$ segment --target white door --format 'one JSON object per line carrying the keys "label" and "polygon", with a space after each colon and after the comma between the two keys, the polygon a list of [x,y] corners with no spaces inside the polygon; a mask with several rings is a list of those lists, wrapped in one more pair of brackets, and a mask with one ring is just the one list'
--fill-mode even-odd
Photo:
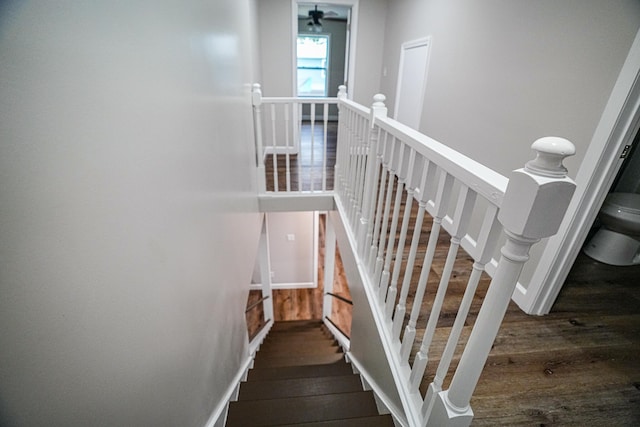
{"label": "white door", "polygon": [[430,42],[429,37],[417,40],[403,43],[401,50],[400,62],[396,95],[394,119],[417,130],[419,128],[422,111],[424,91],[426,83],[427,68],[428,62]]}

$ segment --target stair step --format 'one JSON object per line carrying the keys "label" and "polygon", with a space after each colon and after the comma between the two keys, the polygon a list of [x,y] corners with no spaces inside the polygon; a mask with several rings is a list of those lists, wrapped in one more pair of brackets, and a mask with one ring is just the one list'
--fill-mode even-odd
{"label": "stair step", "polygon": [[331,336],[326,333],[319,330],[312,331],[288,332],[276,332],[274,333],[270,332],[266,340],[280,340],[284,339],[291,340],[306,340],[310,339],[315,340],[334,340]]}
{"label": "stair step", "polygon": [[246,382],[241,384],[238,400],[261,400],[301,396],[305,396],[362,391],[362,385],[357,375],[350,375],[311,378],[301,378],[274,380],[254,381]]}
{"label": "stair step", "polygon": [[331,354],[292,355],[289,356],[275,357],[257,357],[254,362],[254,368],[271,368],[289,366],[312,365],[318,365],[331,364],[341,360],[343,360],[343,353],[335,353]]}
{"label": "stair step", "polygon": [[268,426],[304,423],[374,416],[378,415],[376,406],[371,392],[360,391],[355,392],[276,399],[230,402],[227,426]]}
{"label": "stair step", "polygon": [[315,329],[317,330],[324,323],[319,319],[312,320],[286,321],[281,321],[275,322],[271,329],[272,332],[285,331],[308,330]]}
{"label": "stair step", "polygon": [[341,348],[333,343],[325,342],[321,343],[309,343],[305,345],[304,344],[288,343],[283,343],[279,345],[273,345],[261,346],[259,352],[256,356],[256,358],[281,356],[294,355],[317,354],[330,354],[340,352]]}
{"label": "stair step", "polygon": [[248,376],[248,381],[297,378],[309,378],[335,376],[349,375],[353,373],[351,367],[343,360],[332,364],[316,365],[306,365],[268,368],[254,368],[249,371]]}
{"label": "stair step", "polygon": [[[307,423],[305,423],[300,427],[394,427],[395,425],[391,416],[392,415],[379,415],[377,416],[364,417],[345,419]],[[299,426],[301,424],[288,424],[281,427]]]}

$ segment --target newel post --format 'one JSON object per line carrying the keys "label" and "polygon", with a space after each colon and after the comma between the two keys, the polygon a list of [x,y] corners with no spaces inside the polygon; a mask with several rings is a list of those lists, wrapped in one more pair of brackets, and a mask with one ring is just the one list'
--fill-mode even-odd
{"label": "newel post", "polygon": [[346,99],[347,95],[347,89],[345,85],[339,85],[337,96],[338,101],[337,105],[338,111],[338,132],[337,137],[336,160],[334,167],[334,192],[338,193],[342,190],[341,186],[343,179],[342,163],[344,159],[345,154],[343,145],[347,143],[343,140],[345,137],[343,128],[345,121],[344,109],[342,108],[341,101]]}
{"label": "newel post", "polygon": [[530,247],[543,238],[552,236],[557,232],[575,188],[575,184],[567,175],[567,171],[562,162],[564,158],[575,154],[575,148],[569,140],[556,137],[545,137],[534,142],[532,148],[537,154],[535,159],[528,162],[525,167],[512,172],[498,216],[508,239],[501,250],[499,263],[471,334],[448,390],[439,392],[435,399],[433,409],[426,420],[427,425],[444,426],[469,426],[473,416],[469,403],[497,334],[523,267],[529,256]]}
{"label": "newel post", "polygon": [[378,182],[379,166],[378,152],[379,142],[379,135],[375,132],[374,127],[376,118],[386,118],[388,109],[384,103],[386,99],[385,95],[381,94],[376,94],[373,98],[373,103],[370,110],[370,114],[369,127],[367,131],[367,135],[368,147],[366,155],[365,172],[365,180],[363,188],[363,199],[357,233],[357,239],[358,249],[363,257],[366,257],[368,249],[370,245],[370,237],[374,210],[373,205],[377,188],[374,184]]}
{"label": "newel post", "polygon": [[262,124],[261,111],[262,99],[261,84],[255,83],[252,88],[252,102],[254,113],[254,131],[256,146],[256,150],[258,174],[258,190],[262,193],[266,192],[266,181],[264,161],[263,143],[262,134]]}

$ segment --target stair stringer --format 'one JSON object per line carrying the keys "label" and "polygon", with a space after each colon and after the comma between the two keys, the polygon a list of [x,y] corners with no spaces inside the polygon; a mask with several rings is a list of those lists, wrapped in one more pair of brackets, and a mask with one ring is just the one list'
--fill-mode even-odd
{"label": "stair stringer", "polygon": [[364,367],[364,366],[353,353],[350,352],[350,340],[344,335],[327,319],[323,319],[324,325],[342,349],[345,356],[345,360],[352,366],[352,371],[359,376],[364,390],[373,392],[377,407],[380,414],[390,414],[393,418],[395,426],[409,427],[406,418],[402,409],[398,407],[374,378]]}

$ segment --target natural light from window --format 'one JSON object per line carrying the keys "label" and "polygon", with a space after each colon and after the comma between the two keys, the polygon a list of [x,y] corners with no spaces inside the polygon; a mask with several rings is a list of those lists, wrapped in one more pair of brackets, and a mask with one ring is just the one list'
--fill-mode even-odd
{"label": "natural light from window", "polygon": [[297,95],[301,97],[327,97],[327,92],[328,53],[329,39],[328,35],[300,35],[297,39]]}

